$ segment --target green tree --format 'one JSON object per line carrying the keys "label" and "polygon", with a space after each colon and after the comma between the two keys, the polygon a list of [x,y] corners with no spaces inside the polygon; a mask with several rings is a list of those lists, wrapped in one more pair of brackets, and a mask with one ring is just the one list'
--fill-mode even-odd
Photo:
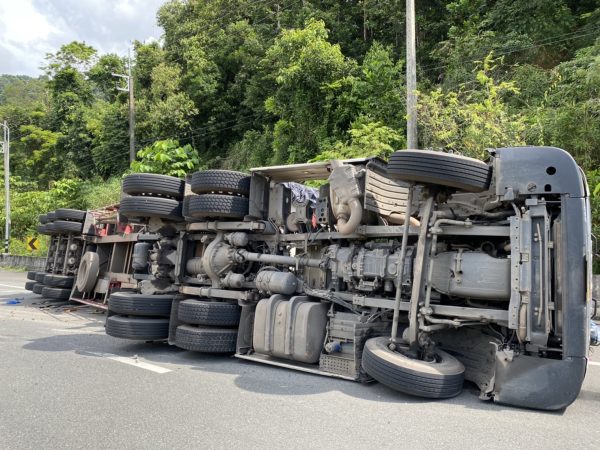
{"label": "green tree", "polygon": [[87,76],[94,85],[94,94],[97,99],[101,99],[110,102],[114,102],[119,94],[115,87],[117,81],[112,73],[124,74],[126,71],[124,59],[114,54],[107,54],[99,57],[96,63],[87,72]]}
{"label": "green tree", "polygon": [[429,148],[450,150],[477,158],[485,158],[485,149],[504,146],[521,145],[525,144],[525,117],[521,114],[512,114],[503,98],[508,95],[518,95],[518,91],[513,82],[497,82],[489,75],[495,68],[495,62],[491,53],[480,64],[480,68],[476,74],[476,81],[479,86],[478,90],[468,89],[467,84],[462,84],[456,92],[445,93],[438,89],[430,93],[420,93],[419,98],[420,140],[425,147]]}
{"label": "green tree", "polygon": [[274,131],[274,162],[304,162],[318,154],[321,141],[328,137],[332,131],[334,120],[332,113],[334,106],[323,101],[323,91],[335,82],[339,81],[352,74],[356,67],[355,63],[344,57],[339,46],[328,42],[328,34],[323,21],[309,21],[302,30],[285,30],[268,51],[262,65],[271,69],[269,75],[276,87],[276,92],[265,101],[266,110],[278,118]]}
{"label": "green tree", "polygon": [[25,162],[26,172],[29,179],[38,180],[39,186],[43,186],[48,187],[50,181],[55,177],[57,173],[62,173],[63,167],[61,167],[63,163],[56,153],[56,145],[58,141],[62,136],[60,133],[47,130],[35,125],[26,125],[21,127],[21,132],[22,136],[20,140],[21,145],[20,150],[21,155],[25,154]]}
{"label": "green tree", "polygon": [[600,37],[592,46],[579,50],[573,59],[560,64],[549,73],[550,81],[538,105],[528,109],[527,114],[532,126],[529,133],[529,139],[543,145],[553,145],[567,149],[586,167],[592,168],[597,167],[600,161]]}
{"label": "green tree", "polygon": [[378,122],[372,121],[367,117],[362,117],[358,118],[352,125],[351,129],[348,132],[350,139],[344,142],[340,141],[336,142],[332,147],[321,152],[313,161],[325,161],[335,159],[348,159],[377,156],[378,157],[387,158],[394,151],[405,147],[406,142],[404,136],[400,134],[395,130]]}
{"label": "green tree", "polygon": [[183,178],[198,168],[199,160],[197,152],[189,145],[180,146],[178,141],[174,140],[156,141],[153,145],[144,148],[137,153],[137,160],[131,163],[131,169],[134,172],[151,173],[158,173]]}
{"label": "green tree", "polygon": [[98,175],[104,179],[124,173],[129,168],[128,105],[118,102],[110,103],[98,100],[87,112],[85,119],[87,131],[92,136],[91,147],[91,159],[87,165],[91,175]]}
{"label": "green tree", "polygon": [[195,105],[186,93],[181,91],[181,69],[177,66],[161,63],[152,69],[152,83],[148,98],[138,101],[138,107],[140,114],[139,126],[143,133],[156,139],[179,135],[190,132],[191,119],[197,112]]}
{"label": "green tree", "polygon": [[46,56],[46,64],[43,68],[49,77],[53,78],[59,73],[66,69],[74,69],[78,72],[83,73],[88,71],[94,64],[97,58],[97,52],[93,47],[89,46],[83,42],[72,41],[71,43],[63,45],[56,53],[48,53]]}

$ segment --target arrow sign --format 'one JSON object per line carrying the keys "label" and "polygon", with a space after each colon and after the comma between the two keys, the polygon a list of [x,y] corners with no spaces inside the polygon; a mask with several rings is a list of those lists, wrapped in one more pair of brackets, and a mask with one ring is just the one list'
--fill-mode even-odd
{"label": "arrow sign", "polygon": [[26,241],[27,247],[28,250],[33,251],[39,249],[39,245],[40,243],[38,239],[34,237],[32,238],[28,237]]}

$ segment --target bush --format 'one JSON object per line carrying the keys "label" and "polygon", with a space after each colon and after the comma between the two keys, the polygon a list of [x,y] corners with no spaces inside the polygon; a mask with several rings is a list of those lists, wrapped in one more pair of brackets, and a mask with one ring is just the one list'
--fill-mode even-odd
{"label": "bush", "polygon": [[[43,235],[36,232],[30,232],[28,235],[21,239],[13,238],[10,239],[9,248],[9,253],[12,255],[41,257],[46,257],[48,252],[49,236]],[[38,250],[31,251],[26,244],[29,237],[37,237],[40,244]],[[2,241],[2,249],[4,245]]]}
{"label": "bush", "polygon": [[120,199],[122,177],[113,177],[107,180],[98,179],[87,180],[81,184],[80,190],[81,204],[83,205],[82,209],[95,209],[114,204],[119,203]]}
{"label": "bush", "polygon": [[137,153],[138,160],[131,163],[132,172],[153,173],[162,174],[182,178],[197,169],[199,164],[198,153],[188,144],[184,146],[180,146],[177,140],[168,139],[168,140],[157,141],[149,147],[145,147]]}
{"label": "bush", "polygon": [[[592,213],[592,232],[596,237],[600,237],[600,169],[595,169],[587,172],[586,174],[591,194],[590,200]],[[594,273],[600,273],[600,262],[599,258],[595,256],[594,259]],[[599,250],[594,247],[594,251]],[[592,243],[596,245],[596,242]]]}

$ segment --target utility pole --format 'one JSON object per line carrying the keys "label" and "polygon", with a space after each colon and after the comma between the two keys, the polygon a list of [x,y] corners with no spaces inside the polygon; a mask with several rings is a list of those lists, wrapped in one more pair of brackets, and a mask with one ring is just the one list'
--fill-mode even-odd
{"label": "utility pole", "polygon": [[132,69],[131,56],[131,48],[128,51],[128,79],[129,101],[129,127],[130,149],[130,162],[134,162],[136,157],[135,146],[135,116],[134,93],[134,86],[131,69]]}
{"label": "utility pole", "polygon": [[417,138],[417,103],[416,92],[417,88],[416,75],[416,49],[415,26],[415,4],[414,0],[406,0],[406,76],[407,102],[407,149],[417,149],[418,145]]}
{"label": "utility pole", "polygon": [[366,4],[367,0],[363,0],[363,39],[365,43],[367,40],[367,8]]}
{"label": "utility pole", "polygon": [[4,154],[4,170],[5,192],[5,231],[4,254],[8,254],[9,251],[11,220],[10,195],[9,172],[10,144],[10,130],[5,119],[2,125],[4,130],[4,137],[2,145],[2,151]]}
{"label": "utility pole", "polygon": [[121,87],[117,85],[116,88],[119,91],[128,92],[129,96],[129,121],[130,163],[134,161],[136,156],[135,147],[135,112],[133,79],[131,70],[132,66],[131,59],[131,51],[129,48],[128,55],[128,75],[112,73],[113,76],[124,79],[127,83],[126,88]]}

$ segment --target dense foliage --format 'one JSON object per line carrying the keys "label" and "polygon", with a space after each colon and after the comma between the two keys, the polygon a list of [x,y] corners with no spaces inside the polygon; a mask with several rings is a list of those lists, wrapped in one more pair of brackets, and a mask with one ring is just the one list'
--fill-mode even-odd
{"label": "dense foliage", "polygon": [[[159,9],[156,20],[165,32],[160,43],[135,43],[134,73],[136,102],[136,132],[139,160],[131,169],[128,164],[127,95],[116,90],[113,74],[126,71],[126,60],[114,54],[102,55],[85,43],[73,42],[48,55],[41,78],[0,76],[0,116],[7,119],[13,131],[11,173],[14,177],[14,236],[30,233],[37,213],[61,203],[81,207],[90,206],[95,191],[117,183],[102,184],[96,180],[115,180],[128,170],[160,172],[182,176],[199,167],[246,168],[255,166],[377,154],[383,156],[405,145],[404,0],[265,0],[170,0]],[[600,0],[532,0],[525,2],[502,0],[422,0],[417,2],[417,41],[419,92],[419,141],[422,148],[444,149],[484,158],[488,147],[519,144],[555,145],[570,151],[585,169],[598,199],[600,140]],[[597,200],[594,228],[599,229]],[[119,192],[102,200],[117,201]]]}

